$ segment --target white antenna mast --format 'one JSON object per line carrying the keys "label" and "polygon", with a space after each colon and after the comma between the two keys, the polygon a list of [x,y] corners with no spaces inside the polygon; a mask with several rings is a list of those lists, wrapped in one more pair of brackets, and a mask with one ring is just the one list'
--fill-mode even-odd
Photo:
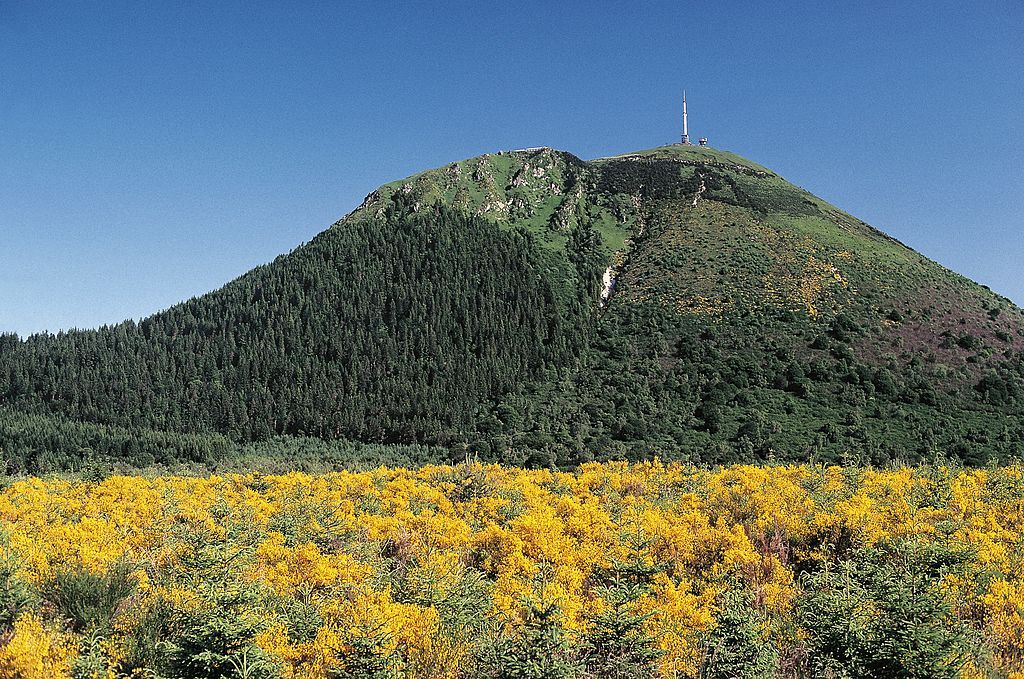
{"label": "white antenna mast", "polygon": [[682,103],[683,129],[681,141],[681,144],[686,145],[690,145],[687,122],[687,112],[685,90],[683,90]]}

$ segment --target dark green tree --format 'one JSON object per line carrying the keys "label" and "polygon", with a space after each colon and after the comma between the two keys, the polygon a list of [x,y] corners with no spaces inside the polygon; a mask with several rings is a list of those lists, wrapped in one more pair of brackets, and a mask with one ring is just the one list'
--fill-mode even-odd
{"label": "dark green tree", "polygon": [[830,567],[808,575],[804,580],[805,596],[800,598],[799,618],[806,631],[809,669],[816,676],[910,679],[957,677],[969,656],[970,633],[966,625],[951,617],[949,606],[938,590],[938,582],[942,575],[959,568],[964,555],[940,546],[904,542],[863,550]]}
{"label": "dark green tree", "polygon": [[657,661],[664,653],[657,645],[657,640],[648,634],[644,624],[651,618],[651,613],[637,613],[636,601],[649,591],[647,586],[620,576],[612,585],[598,588],[597,592],[607,601],[610,609],[592,617],[588,622],[588,627],[579,640],[578,651],[586,676],[598,679],[644,679],[656,675]]}
{"label": "dark green tree", "polygon": [[715,626],[710,633],[705,645],[705,652],[699,675],[702,679],[767,679],[774,676],[778,655],[777,650],[771,640],[766,637],[764,618],[755,606],[753,594],[741,585],[736,585],[721,595],[717,604],[718,609]]}
{"label": "dark green tree", "polygon": [[562,679],[576,676],[579,668],[575,660],[572,646],[561,621],[562,612],[555,603],[540,603],[532,600],[523,603],[523,621],[514,628],[504,630],[497,639],[483,648],[476,659],[475,675],[492,679]]}

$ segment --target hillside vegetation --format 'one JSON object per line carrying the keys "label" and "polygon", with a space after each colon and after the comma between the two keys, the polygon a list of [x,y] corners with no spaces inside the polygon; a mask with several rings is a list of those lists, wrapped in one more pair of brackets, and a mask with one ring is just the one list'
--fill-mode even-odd
{"label": "hillside vegetation", "polygon": [[579,678],[716,677],[1024,677],[1024,472],[1018,466],[985,471],[929,467],[882,470],[813,466],[732,467],[710,471],[652,462],[637,465],[588,463],[572,473],[472,464],[309,476],[111,477],[100,482],[30,479],[12,482],[0,495],[0,675],[25,679],[60,677],[270,678],[407,677]]}
{"label": "hillside vegetation", "polygon": [[[1024,315],[1007,300],[942,267],[756,164],[721,150],[674,146],[586,162],[562,151],[539,149],[483,155],[383,186],[352,213],[304,246],[212,292],[141,321],[31,338],[0,337],[0,445],[10,472],[76,467],[95,459],[133,464],[233,457],[248,444],[283,437],[374,444],[427,445],[438,451],[438,461],[475,456],[513,464],[571,466],[591,459],[663,457],[705,463],[769,460],[890,462],[932,459],[938,452],[973,464],[1017,458],[1024,447]],[[124,444],[124,431],[143,443]]]}

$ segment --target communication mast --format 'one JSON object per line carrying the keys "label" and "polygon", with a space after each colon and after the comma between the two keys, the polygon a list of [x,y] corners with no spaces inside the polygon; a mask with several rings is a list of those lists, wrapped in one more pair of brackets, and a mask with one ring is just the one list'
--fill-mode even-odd
{"label": "communication mast", "polygon": [[681,145],[691,145],[688,133],[686,99],[685,90],[683,90],[682,105],[682,112],[683,128],[681,140]]}

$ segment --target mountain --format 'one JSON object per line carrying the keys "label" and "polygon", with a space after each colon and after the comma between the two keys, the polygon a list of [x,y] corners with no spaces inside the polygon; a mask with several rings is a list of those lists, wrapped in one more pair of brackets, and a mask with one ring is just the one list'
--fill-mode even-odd
{"label": "mountain", "polygon": [[570,465],[593,458],[658,456],[707,463],[776,459],[855,460],[879,464],[943,454],[975,465],[1016,456],[1024,450],[1024,313],[1006,299],[937,264],[744,157],[711,148],[675,145],[590,161],[548,147],[486,154],[381,186],[358,208],[305,245],[217,290],[140,321],[54,335],[0,336],[0,442],[10,471],[66,467],[96,455],[140,463],[230,456],[247,443],[292,436],[382,444],[428,444],[440,456],[466,454],[516,463]]}

